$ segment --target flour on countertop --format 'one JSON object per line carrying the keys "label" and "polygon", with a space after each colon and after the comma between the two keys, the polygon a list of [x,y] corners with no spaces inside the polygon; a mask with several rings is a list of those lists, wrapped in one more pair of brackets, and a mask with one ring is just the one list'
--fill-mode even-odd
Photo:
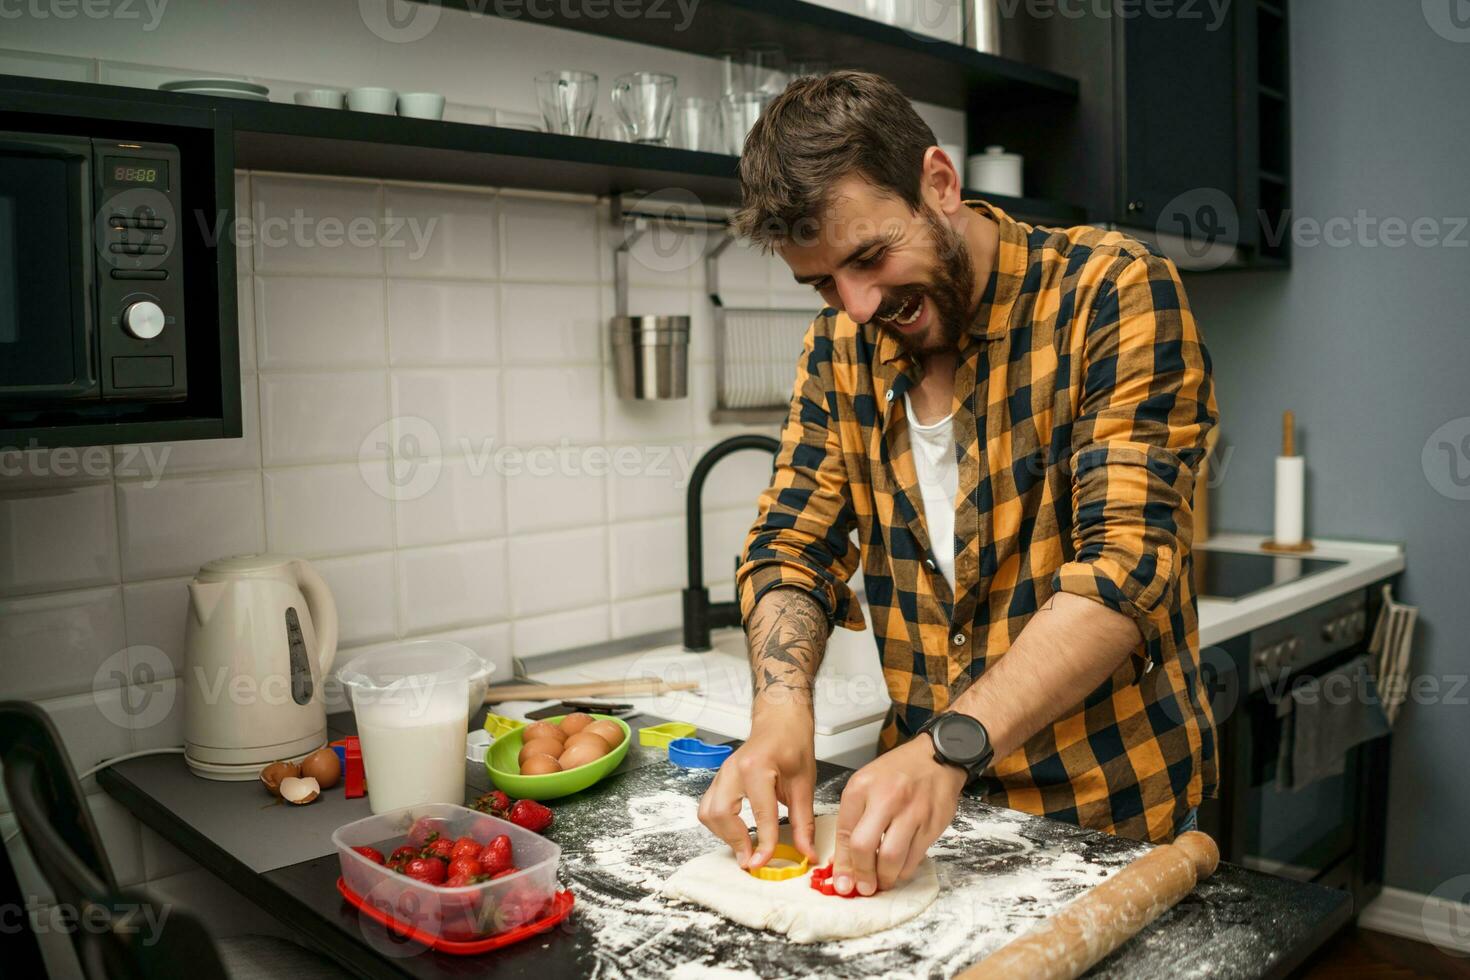
{"label": "flour on countertop", "polygon": [[[865,937],[796,947],[773,935],[754,932],[709,910],[664,899],[656,893],[663,880],[686,860],[719,844],[697,821],[698,797],[713,774],[670,780],[663,766],[629,773],[624,814],[578,810],[574,819],[557,824],[581,841],[563,853],[563,879],[577,895],[577,917],[595,941],[596,977],[786,976],[797,974],[864,976],[951,974],[1003,945],[1143,853],[1143,845],[1111,846],[1108,854],[1087,854],[1086,838],[1053,842],[1037,831],[1046,825],[1023,815],[967,801],[949,829],[930,849],[940,876],[942,893],[928,910],[901,926]],[[836,811],[841,779],[818,786],[816,812]]]}

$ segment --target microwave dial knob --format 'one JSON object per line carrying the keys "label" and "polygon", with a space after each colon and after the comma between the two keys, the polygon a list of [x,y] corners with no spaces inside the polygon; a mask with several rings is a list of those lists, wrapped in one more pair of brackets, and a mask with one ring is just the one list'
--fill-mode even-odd
{"label": "microwave dial knob", "polygon": [[126,307],[122,315],[122,323],[127,332],[138,339],[149,340],[156,338],[162,333],[165,325],[164,313],[159,305],[151,301],[144,300],[133,303]]}

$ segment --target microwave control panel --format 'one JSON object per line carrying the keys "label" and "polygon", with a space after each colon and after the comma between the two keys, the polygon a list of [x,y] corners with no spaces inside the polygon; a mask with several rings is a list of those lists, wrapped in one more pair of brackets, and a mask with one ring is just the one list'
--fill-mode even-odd
{"label": "microwave control panel", "polygon": [[184,399],[187,393],[184,268],[181,221],[185,220],[180,193],[180,153],[170,144],[92,140],[92,156],[98,348],[102,394],[106,398]]}

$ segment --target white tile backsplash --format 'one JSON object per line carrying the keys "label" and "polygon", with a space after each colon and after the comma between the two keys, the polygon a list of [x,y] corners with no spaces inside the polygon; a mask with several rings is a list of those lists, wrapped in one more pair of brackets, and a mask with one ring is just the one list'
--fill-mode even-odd
{"label": "white tile backsplash", "polygon": [[515,617],[531,616],[548,612],[579,609],[594,603],[605,602],[609,596],[607,569],[607,531],[603,526],[578,530],[519,536],[510,539],[508,554],[508,569],[511,586],[511,610]]}
{"label": "white tile backsplash", "polygon": [[[503,478],[494,466],[492,454],[476,454],[465,458],[427,459],[415,464],[435,472],[423,492],[407,492],[395,500],[398,547],[413,547],[495,537],[504,534],[505,487]],[[403,485],[417,488],[419,484],[408,478]]]}
{"label": "white tile backsplash", "polygon": [[258,176],[253,179],[251,233],[253,240],[254,273],[378,275],[383,271],[381,188],[378,183],[282,176]]}
{"label": "white tile backsplash", "polygon": [[400,617],[406,631],[416,633],[460,627],[474,623],[505,618],[506,612],[506,546],[501,540],[425,548],[401,549],[398,554]]}
{"label": "white tile backsplash", "polygon": [[[585,471],[578,467],[564,472],[549,465],[543,468],[528,466],[506,476],[508,530],[512,534],[600,524],[605,522],[606,477]],[[545,461],[549,464],[557,457],[547,452]]]}
{"label": "white tile backsplash", "polygon": [[3,653],[6,682],[0,685],[0,697],[38,700],[72,693],[94,685],[113,686],[123,681],[115,676],[98,675],[99,668],[113,655],[127,646],[121,589],[116,586],[75,592],[55,593],[0,601],[0,649]]}
{"label": "white tile backsplash", "polygon": [[361,371],[325,374],[267,374],[260,377],[262,456],[266,466],[387,456],[387,445],[368,437],[390,418],[387,377],[381,372]]}
{"label": "white tile backsplash", "polygon": [[498,203],[493,193],[480,189],[448,190],[395,186],[386,191],[383,248],[389,276],[446,277],[473,279],[497,278],[499,253]]}
{"label": "white tile backsplash", "polygon": [[605,329],[600,304],[600,289],[595,285],[507,283],[501,287],[501,316],[504,362],[509,365],[563,365],[575,363],[599,363]]}
{"label": "white tile backsplash", "polygon": [[524,658],[596,643],[609,639],[609,606],[595,605],[590,607],[570,610],[542,616],[516,618],[512,627],[514,649],[516,656]]}
{"label": "white tile backsplash", "polygon": [[395,604],[395,557],[391,551],[327,560],[319,560],[312,563],[326,581],[334,599],[339,621],[339,646],[373,642],[393,638],[397,631]]}
{"label": "white tile backsplash", "polygon": [[150,481],[124,481],[117,484],[119,532],[123,578],[127,581],[192,574],[205,562],[219,557],[260,551],[265,547],[260,472],[252,470],[164,479],[156,484]]}
{"label": "white tile backsplash", "polygon": [[126,637],[128,646],[150,648],[161,651],[170,665],[170,672],[158,676],[179,676],[184,668],[185,632],[189,606],[187,586],[192,576],[162,579],[125,584],[122,588],[122,599],[126,622]]}
{"label": "white tile backsplash", "polygon": [[547,281],[596,282],[602,277],[597,216],[599,212],[597,203],[589,199],[586,203],[505,195],[500,200],[502,229],[501,250],[502,278]]}
{"label": "white tile backsplash", "polygon": [[[357,464],[271,468],[264,473],[267,548],[273,552],[315,557],[390,549],[393,545],[392,504],[365,477]],[[383,465],[369,459],[365,465]]]}
{"label": "white tile backsplash", "polygon": [[612,562],[611,575],[611,594],[613,599],[626,599],[682,587],[685,583],[686,528],[683,518],[664,518],[659,520],[618,524],[610,528]]}
{"label": "white tile backsplash", "polygon": [[[423,420],[428,423],[443,455],[478,455],[498,444],[500,409],[500,372],[494,369],[441,369],[432,370],[395,370],[392,375],[393,416]],[[420,447],[413,455],[432,454],[432,448]]]}
{"label": "white tile backsplash", "polygon": [[83,588],[115,581],[118,575],[118,535],[112,483],[19,488],[0,498],[0,596]]}
{"label": "white tile backsplash", "polygon": [[492,365],[499,361],[500,331],[498,324],[498,287],[493,284],[397,279],[387,281],[386,312],[388,322],[390,363],[395,367]]}
{"label": "white tile backsplash", "polygon": [[382,280],[365,278],[330,278],[262,275],[255,278],[258,363],[260,370],[325,369],[380,367],[386,363],[387,349]]}
{"label": "white tile backsplash", "polygon": [[586,445],[598,442],[602,437],[602,368],[590,367],[524,368],[507,372],[505,379],[505,411],[508,439],[511,444],[526,447],[545,445],[555,446],[565,442],[575,445]]}

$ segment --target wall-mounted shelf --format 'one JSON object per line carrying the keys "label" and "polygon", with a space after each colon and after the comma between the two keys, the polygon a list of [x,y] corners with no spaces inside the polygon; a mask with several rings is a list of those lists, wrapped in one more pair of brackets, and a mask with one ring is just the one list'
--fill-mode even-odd
{"label": "wall-mounted shelf", "polygon": [[[493,126],[419,120],[282,104],[187,95],[134,88],[0,76],[0,105],[24,96],[32,105],[81,97],[114,99],[140,106],[187,106],[228,113],[234,126],[237,167],[385,179],[420,180],[606,195],[681,189],[712,205],[734,204],[739,200],[738,159],[733,156],[541,133]],[[977,193],[1019,219],[1042,224],[1075,224],[1087,220],[1084,210],[1064,203]]]}
{"label": "wall-mounted shelf", "polygon": [[[1079,83],[1074,78],[800,0],[698,0],[686,24],[680,6],[669,1],[664,7],[668,16],[653,16],[651,8],[639,16],[590,17],[579,5],[539,4],[534,21],[519,4],[503,5],[509,16],[522,22],[553,26],[711,57],[733,46],[776,45],[789,62],[819,62],[830,68],[859,68],[882,73],[913,99],[959,109],[982,109],[985,103],[1069,102],[1078,99]],[[478,16],[499,16],[501,5],[475,0],[418,0]]]}

